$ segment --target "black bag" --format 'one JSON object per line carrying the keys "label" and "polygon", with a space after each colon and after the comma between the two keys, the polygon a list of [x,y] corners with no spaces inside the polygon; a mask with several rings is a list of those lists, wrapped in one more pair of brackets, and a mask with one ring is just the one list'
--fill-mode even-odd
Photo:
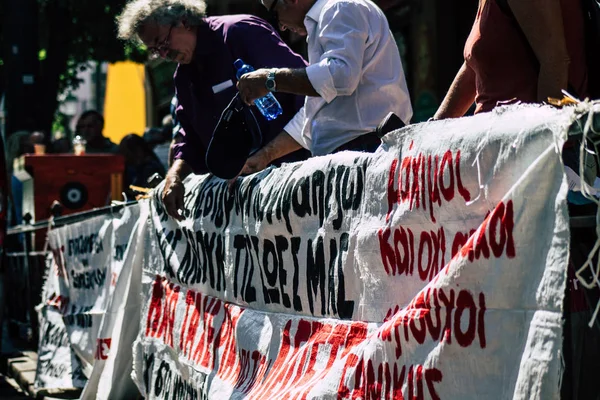
{"label": "black bag", "polygon": [[376,135],[381,139],[382,138],[389,133],[398,130],[406,126],[404,123],[394,112],[389,112],[385,118],[381,121],[375,130]]}
{"label": "black bag", "polygon": [[256,118],[248,106],[242,101],[237,93],[223,112],[215,128],[207,150],[205,159],[208,170],[217,177],[224,179],[232,179],[240,173],[248,157],[262,146],[262,134]]}

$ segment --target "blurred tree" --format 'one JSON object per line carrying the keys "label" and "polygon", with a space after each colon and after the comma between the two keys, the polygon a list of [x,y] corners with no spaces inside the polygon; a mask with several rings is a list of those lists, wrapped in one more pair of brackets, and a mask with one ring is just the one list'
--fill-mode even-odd
{"label": "blurred tree", "polygon": [[[129,59],[142,62],[147,58],[143,49],[124,44],[115,37],[117,31],[115,17],[121,12],[126,0],[35,0],[37,4],[37,15],[27,16],[33,19],[37,18],[37,49],[26,49],[38,53],[39,63],[35,86],[36,99],[28,99],[27,105],[34,110],[34,129],[50,131],[58,104],[58,94],[69,88],[76,88],[79,83],[76,72],[86,69],[88,61],[103,61],[114,62]],[[9,46],[5,45],[0,61],[0,93],[4,93],[13,78],[6,67],[11,56]],[[1,0],[0,5],[0,15],[5,15],[5,8],[10,7],[10,1]],[[0,42],[5,41],[8,35],[7,24],[2,24],[4,27],[0,33]]]}

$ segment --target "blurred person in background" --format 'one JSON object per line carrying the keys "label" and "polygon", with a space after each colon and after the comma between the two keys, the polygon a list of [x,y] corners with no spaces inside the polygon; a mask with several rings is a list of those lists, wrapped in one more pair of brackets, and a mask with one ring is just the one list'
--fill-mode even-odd
{"label": "blurred person in background", "polygon": [[119,152],[125,157],[125,192],[130,200],[135,198],[134,192],[129,187],[132,185],[142,187],[148,187],[148,178],[152,177],[157,172],[161,177],[165,177],[165,169],[146,141],[138,135],[134,134],[129,134],[122,139],[119,145]]}
{"label": "blurred person in background", "polygon": [[50,153],[57,154],[63,154],[72,152],[71,141],[65,134],[65,132],[57,131],[53,133],[52,141],[50,144]]}
{"label": "blurred person in background", "polygon": [[[174,78],[177,98],[179,103],[176,111],[177,119],[181,126],[179,133],[181,137],[173,146],[174,161],[168,172],[162,197],[167,213],[174,218],[182,221],[184,190],[183,179],[192,172],[200,174],[209,172],[205,164],[205,155],[215,127],[222,112],[236,94],[236,71],[233,64],[238,58],[255,68],[291,67],[300,68],[307,66],[305,61],[285,44],[272,26],[260,18],[249,15],[230,15],[210,17],[205,16],[206,3],[201,0],[134,0],[127,4],[122,14],[118,17],[119,37],[125,40],[139,40],[146,45],[152,55],[179,63]],[[257,110],[253,110],[261,129],[264,144],[279,134],[285,125],[302,106],[303,96],[277,93],[277,97],[283,109],[283,115],[272,121],[267,121]],[[284,161],[298,161],[306,158],[306,151],[291,155]]]}
{"label": "blurred person in background", "polygon": [[561,88],[580,98],[585,98],[587,94],[587,70],[585,56],[584,24],[580,1],[572,0],[480,0],[475,21],[464,48],[464,62],[433,119],[455,118],[463,116],[475,101],[475,113],[490,111],[499,104],[515,101],[530,103],[547,101],[548,97],[562,98]]}
{"label": "blurred person in background", "polygon": [[165,169],[165,171],[168,170],[168,156],[169,148],[171,143],[170,132],[168,137],[165,137],[164,131],[163,127],[153,127],[151,128],[147,128],[143,136],[144,139],[148,144],[162,164]]}
{"label": "blurred person in background", "polygon": [[55,139],[51,144],[51,152],[55,154],[60,154],[71,153],[72,151],[71,141],[66,137],[62,137]]}
{"label": "blurred person in background", "polygon": [[154,151],[165,167],[166,170],[168,170],[170,165],[169,161],[169,157],[173,134],[172,134],[174,126],[172,116],[169,114],[163,118],[161,123],[162,139],[162,143],[155,146]]}
{"label": "blurred person in background", "polygon": [[76,127],[76,135],[82,136],[86,141],[86,153],[110,153],[115,154],[119,152],[119,147],[109,139],[103,136],[104,122],[104,117],[97,111],[93,110],[89,110],[82,113],[77,122]]}
{"label": "blurred person in background", "polygon": [[39,131],[36,131],[31,133],[29,137],[29,141],[32,146],[33,146],[34,152],[36,154],[38,154],[37,146],[42,146],[43,151],[40,153],[43,154],[45,153],[46,136],[43,132]]}

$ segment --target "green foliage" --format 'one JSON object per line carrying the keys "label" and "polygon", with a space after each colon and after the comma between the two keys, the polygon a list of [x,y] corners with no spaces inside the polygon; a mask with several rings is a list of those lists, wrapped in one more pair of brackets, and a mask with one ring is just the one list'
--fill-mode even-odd
{"label": "green foliage", "polygon": [[[60,77],[59,92],[76,87],[80,83],[76,76],[78,71],[85,70],[88,61],[100,61],[115,62],[125,60],[130,60],[141,62],[146,61],[146,54],[143,49],[124,43],[116,38],[117,32],[115,18],[122,10],[127,1],[121,0],[38,0],[39,7],[38,12],[40,40],[39,47],[45,53],[50,51],[50,42],[57,39],[51,35],[68,35],[63,42],[67,47],[68,57],[65,70]],[[49,57],[40,58],[44,70],[44,63]],[[58,25],[55,16],[63,19]],[[67,25],[61,27],[60,32],[55,29],[61,25]]]}
{"label": "green foliage", "polygon": [[64,136],[63,137],[71,138],[72,134],[69,127],[70,117],[64,114],[57,110],[54,120],[52,124],[52,128],[51,132],[62,132]]}
{"label": "green foliage", "polygon": [[[87,68],[89,61],[112,62],[127,60],[145,62],[147,58],[146,49],[125,43],[117,39],[116,16],[120,14],[127,0],[31,0],[34,4],[28,4],[21,9],[30,14],[26,15],[11,12],[13,6],[25,0],[0,0],[0,96],[10,91],[15,78],[14,68],[10,68],[12,76],[6,76],[12,60],[5,40],[10,33],[6,29],[15,29],[23,21],[17,21],[9,28],[3,19],[16,17],[28,21],[33,29],[28,31],[33,39],[37,37],[37,43],[27,42],[27,50],[35,52],[37,64],[33,66],[37,74],[35,96],[28,94],[26,99],[16,95],[17,89],[11,92],[18,100],[11,103],[11,110],[7,109],[10,125],[6,129],[15,130],[21,124],[33,125],[38,129],[51,130],[58,104],[59,95],[69,90],[76,89],[80,82],[77,76],[78,72]],[[21,103],[27,103],[26,109]]]}

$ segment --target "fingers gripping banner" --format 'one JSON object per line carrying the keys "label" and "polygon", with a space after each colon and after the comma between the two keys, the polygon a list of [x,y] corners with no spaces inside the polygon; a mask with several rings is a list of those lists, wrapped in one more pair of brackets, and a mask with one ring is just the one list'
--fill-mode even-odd
{"label": "fingers gripping banner", "polygon": [[231,195],[225,181],[203,175],[186,180],[186,219],[180,223],[168,218],[157,195],[150,203],[150,223],[145,233],[142,281],[143,304],[139,335],[134,345],[134,380],[146,398],[354,398],[371,399],[558,398],[561,332],[561,308],[565,283],[569,235],[565,197],[568,190],[559,154],[575,112],[544,107],[514,106],[474,117],[413,125],[387,136],[376,154],[347,152],[268,170],[237,181]]}

